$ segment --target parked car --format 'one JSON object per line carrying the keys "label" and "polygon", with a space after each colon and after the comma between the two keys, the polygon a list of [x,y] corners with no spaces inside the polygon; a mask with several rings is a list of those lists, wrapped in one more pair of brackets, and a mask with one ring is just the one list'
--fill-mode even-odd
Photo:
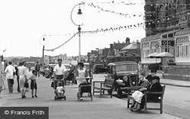
{"label": "parked car", "polygon": [[93,67],[93,73],[95,74],[102,73],[106,73],[107,71],[107,67],[104,66],[104,64],[95,64]]}
{"label": "parked car", "polygon": [[108,73],[106,77],[108,78],[109,76],[109,80],[114,80],[113,83],[114,81],[113,87],[114,89],[113,90],[117,91],[118,96],[121,96],[122,94],[122,92],[118,90],[120,87],[119,88],[116,82],[116,80],[123,80],[123,77],[126,76],[129,78],[136,78],[138,81],[138,64],[136,62],[132,61],[120,61],[122,62],[117,62],[109,63],[108,66]]}

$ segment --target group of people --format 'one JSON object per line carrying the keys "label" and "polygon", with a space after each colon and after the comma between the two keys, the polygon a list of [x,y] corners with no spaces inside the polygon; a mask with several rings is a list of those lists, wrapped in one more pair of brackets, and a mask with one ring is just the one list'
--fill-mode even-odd
{"label": "group of people", "polygon": [[26,98],[26,91],[28,90],[29,86],[29,82],[30,80],[30,85],[32,98],[37,97],[37,82],[36,82],[38,75],[38,70],[36,70],[37,66],[35,69],[31,70],[31,69],[26,67],[25,65],[25,61],[20,62],[18,66],[13,64],[10,60],[5,68],[4,66],[1,61],[0,64],[0,92],[4,89],[6,88],[5,83],[6,80],[7,82],[8,92],[11,93],[13,93],[13,87],[15,83],[15,79],[17,82],[17,92],[21,93],[21,98]]}
{"label": "group of people", "polygon": [[[55,88],[56,87],[57,92],[60,92],[64,90],[64,86],[62,85],[62,86],[58,84],[62,84],[59,82],[57,81],[62,80],[63,80],[67,78],[68,75],[66,75],[67,73],[65,72],[68,72],[65,66],[64,65],[63,63],[62,65],[62,59],[58,59],[58,64],[55,66],[53,72],[54,70],[54,75],[55,79],[54,81],[54,85],[58,85],[56,86],[51,86]],[[89,68],[86,68],[84,67],[84,63],[80,62],[79,62],[77,66],[77,68],[75,68],[74,73],[75,76],[73,77],[76,77],[76,81],[78,88],[78,92],[81,92],[81,85],[85,85],[87,82],[87,77],[91,77],[92,76],[89,70]],[[81,98],[81,93],[78,93],[79,98]],[[59,95],[57,93],[55,94]],[[75,81],[75,78],[74,79]]]}
{"label": "group of people", "polygon": [[[144,109],[145,107],[145,92],[160,92],[162,91],[162,87],[160,83],[160,78],[154,74],[148,74],[146,77],[145,74],[142,74],[140,78],[140,84],[139,82],[140,87],[139,89],[135,91],[132,95],[133,99],[133,103],[131,107],[131,111],[140,111]],[[160,100],[159,97],[162,95],[158,94],[151,94],[147,93],[147,101],[151,101],[156,102]]]}
{"label": "group of people", "polygon": [[[131,111],[139,111],[143,109],[144,109],[145,101],[145,92],[149,91],[150,92],[158,92],[162,91],[162,87],[160,83],[160,79],[158,75],[157,77],[156,74],[152,73],[149,74],[141,73],[140,76],[133,74],[135,75],[130,75],[134,77],[132,78],[137,78],[139,79],[139,83],[138,81],[136,85],[135,83],[136,88],[135,86],[136,89],[131,89],[134,90],[136,90],[132,93],[133,103],[131,107]],[[122,95],[122,91],[121,88],[124,87],[131,87],[132,80],[128,79],[131,77],[127,76],[124,76],[123,79],[117,79],[116,82],[116,87],[115,87],[117,91],[119,97],[120,96]],[[160,96],[159,94],[155,95],[149,94],[147,94],[147,100],[150,101],[148,100],[154,101],[158,101]],[[126,90],[130,92],[131,91],[131,90]],[[134,79],[136,80],[138,79]]]}
{"label": "group of people", "polygon": [[[31,69],[30,67],[26,67],[25,62],[25,61],[20,62],[18,66],[13,64],[10,60],[5,68],[1,61],[0,66],[0,92],[3,90],[7,87],[8,87],[8,91],[9,93],[13,93],[15,81],[17,81],[17,93],[18,91],[21,95],[21,98],[26,98],[26,91],[27,93],[29,86],[31,89],[31,96],[32,98],[37,97],[37,79],[39,78],[40,74],[40,65],[37,61],[35,67],[36,68]],[[84,67],[84,63],[80,62],[75,68],[71,68],[71,70],[74,76],[72,76],[73,80],[73,83],[76,83],[79,88],[78,90],[79,92],[81,91],[80,86],[85,84],[86,83],[87,83],[86,77],[91,77],[89,69]],[[52,77],[56,78],[54,79],[57,80],[63,80],[68,77],[68,67],[67,69],[63,63],[62,65],[62,59],[59,59],[57,60],[58,62],[53,69],[53,72]],[[60,85],[61,84],[57,82],[57,90],[64,90],[64,87]],[[5,86],[5,81],[7,81],[7,86]],[[29,84],[30,82],[30,86]]]}

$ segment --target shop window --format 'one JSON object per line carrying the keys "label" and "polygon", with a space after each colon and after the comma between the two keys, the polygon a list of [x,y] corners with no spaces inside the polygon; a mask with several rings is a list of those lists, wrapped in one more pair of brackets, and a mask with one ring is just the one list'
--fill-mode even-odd
{"label": "shop window", "polygon": [[167,38],[167,34],[166,34],[161,37],[163,38]]}
{"label": "shop window", "polygon": [[190,49],[188,45],[186,45],[186,56],[190,56],[190,50],[189,52]]}
{"label": "shop window", "polygon": [[186,46],[182,46],[182,57],[186,57]]}
{"label": "shop window", "polygon": [[172,38],[173,37],[173,33],[167,35],[169,36],[167,37]]}
{"label": "shop window", "polygon": [[179,46],[177,46],[176,49],[176,57],[179,57]]}
{"label": "shop window", "polygon": [[179,57],[183,57],[183,55],[182,46],[179,46]]}

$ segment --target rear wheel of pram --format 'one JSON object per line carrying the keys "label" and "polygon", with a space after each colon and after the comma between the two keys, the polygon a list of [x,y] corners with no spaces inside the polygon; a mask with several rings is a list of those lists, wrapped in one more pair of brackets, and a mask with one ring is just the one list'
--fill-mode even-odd
{"label": "rear wheel of pram", "polygon": [[55,95],[54,100],[57,100],[57,97]]}
{"label": "rear wheel of pram", "polygon": [[77,99],[79,102],[80,98],[80,94],[81,93],[77,92]]}
{"label": "rear wheel of pram", "polygon": [[91,101],[93,101],[93,97],[92,93],[90,93]]}
{"label": "rear wheel of pram", "polygon": [[63,97],[66,102],[66,96]]}

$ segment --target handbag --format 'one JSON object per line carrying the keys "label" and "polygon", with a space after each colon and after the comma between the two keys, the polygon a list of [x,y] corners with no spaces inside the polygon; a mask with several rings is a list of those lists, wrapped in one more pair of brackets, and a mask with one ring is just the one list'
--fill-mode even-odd
{"label": "handbag", "polygon": [[29,88],[29,83],[26,81],[25,80],[24,86],[25,88]]}

